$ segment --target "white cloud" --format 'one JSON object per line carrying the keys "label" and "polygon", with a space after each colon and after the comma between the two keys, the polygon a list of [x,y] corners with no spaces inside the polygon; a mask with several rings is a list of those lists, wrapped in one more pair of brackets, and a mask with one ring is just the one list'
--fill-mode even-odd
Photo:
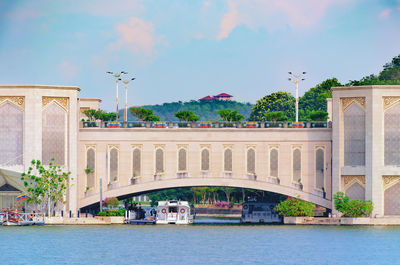
{"label": "white cloud", "polygon": [[220,40],[226,38],[238,26],[243,25],[253,30],[260,28],[265,28],[271,31],[286,27],[288,25],[295,30],[309,28],[317,24],[325,14],[328,7],[335,4],[343,4],[354,0],[313,0],[303,1],[281,0],[227,0],[228,11],[222,16],[219,32],[216,39]]}
{"label": "white cloud", "polygon": [[379,13],[379,17],[384,19],[389,17],[391,13],[391,9],[386,9],[384,10]]}
{"label": "white cloud", "polygon": [[116,49],[126,49],[133,53],[137,55],[143,54],[146,55],[150,55],[154,54],[154,49],[155,45],[162,42],[162,37],[156,36],[153,24],[151,23],[136,17],[131,17],[124,23],[117,24],[115,27],[115,31],[117,35],[117,41],[111,44],[111,48]]}

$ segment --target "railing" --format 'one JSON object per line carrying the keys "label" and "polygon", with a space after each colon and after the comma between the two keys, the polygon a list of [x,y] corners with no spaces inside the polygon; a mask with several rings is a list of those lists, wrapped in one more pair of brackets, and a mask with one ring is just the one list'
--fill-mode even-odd
{"label": "railing", "polygon": [[23,213],[15,214],[7,212],[5,213],[0,213],[0,224],[8,222],[10,223],[19,224],[37,224],[39,223],[44,224],[44,214],[40,213]]}
{"label": "railing", "polygon": [[107,122],[97,121],[89,122],[85,121],[81,123],[81,127],[84,128],[132,128],[136,129],[145,128],[152,128],[156,129],[175,128],[183,129],[192,128],[200,128],[205,129],[214,128],[237,129],[245,128],[247,129],[270,128],[332,128],[332,122],[321,121],[305,122],[289,122],[275,121],[277,122],[269,121],[245,122],[228,122],[224,121],[202,122],[179,122],[173,121],[165,122],[139,122],[135,121],[121,122]]}

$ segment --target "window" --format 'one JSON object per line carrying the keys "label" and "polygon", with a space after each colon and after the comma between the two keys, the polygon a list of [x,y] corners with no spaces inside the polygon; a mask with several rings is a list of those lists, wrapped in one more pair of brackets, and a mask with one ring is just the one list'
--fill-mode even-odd
{"label": "window", "polygon": [[[95,152],[93,148],[89,148],[87,151],[86,161],[87,165],[87,168],[85,169],[89,170],[86,172],[87,176],[87,187],[89,187],[91,188],[95,186]],[[90,169],[90,173],[89,171]]]}
{"label": "window", "polygon": [[53,157],[56,163],[61,165],[65,165],[65,156],[66,134],[66,113],[64,109],[56,103],[54,101],[47,106],[43,109],[42,122],[42,160],[43,164],[48,165]]}
{"label": "window", "polygon": [[255,150],[253,148],[249,148],[247,151],[247,173],[250,174],[255,174]]}
{"label": "window", "polygon": [[180,148],[178,152],[178,171],[187,171],[187,153],[186,149],[182,148]]}
{"label": "window", "polygon": [[164,173],[164,152],[161,148],[157,148],[159,149],[156,149],[156,153],[155,170],[156,168],[155,173],[158,174]]}
{"label": "window", "polygon": [[278,150],[274,148],[275,149],[270,150],[270,176],[273,177],[278,177]]}
{"label": "window", "polygon": [[324,185],[324,150],[320,148],[319,147],[316,151],[315,162],[315,166],[316,188],[319,189],[325,188]]}
{"label": "window", "polygon": [[135,148],[133,151],[132,158],[133,158],[132,163],[132,171],[133,169],[132,176],[134,177],[141,176],[141,151],[139,148]]}
{"label": "window", "polygon": [[24,114],[23,111],[13,104],[7,101],[0,105],[0,118],[1,122],[0,131],[0,165],[22,165],[23,163],[23,118]]}
{"label": "window", "polygon": [[293,166],[292,164],[293,171],[293,181],[296,182],[300,181],[301,179],[301,153],[300,149],[295,148],[297,149],[293,150]]}
{"label": "window", "polygon": [[384,162],[385,166],[395,166],[400,165],[400,101],[385,111],[384,116],[384,153],[385,151],[384,158]]}
{"label": "window", "polygon": [[208,171],[210,168],[210,155],[209,150],[205,148],[201,152],[201,170],[204,171]]}
{"label": "window", "polygon": [[231,172],[232,170],[232,150],[230,148],[226,148],[228,149],[225,149],[224,154],[224,171],[227,172]]}
{"label": "window", "polygon": [[344,112],[344,166],[365,166],[365,113],[361,106],[353,102]]}

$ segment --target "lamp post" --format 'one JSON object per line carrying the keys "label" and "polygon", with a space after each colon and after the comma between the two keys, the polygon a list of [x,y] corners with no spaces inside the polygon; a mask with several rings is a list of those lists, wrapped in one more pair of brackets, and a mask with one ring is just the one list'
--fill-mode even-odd
{"label": "lamp post", "polygon": [[118,81],[122,80],[120,79],[121,75],[125,74],[129,74],[126,72],[122,71],[119,73],[108,72],[110,71],[106,72],[107,73],[113,75],[116,80],[116,120],[118,123],[118,107],[119,99],[118,94],[119,96],[118,87]]}
{"label": "lamp post", "polygon": [[128,83],[131,81],[135,80],[135,78],[130,78],[132,79],[124,80],[123,81],[124,85],[125,83],[125,98],[126,96],[125,104],[124,117],[124,121],[126,124],[127,120],[127,108],[128,104],[127,102],[128,96],[127,92],[128,88]]}
{"label": "lamp post", "polygon": [[298,90],[298,86],[299,82],[303,81],[306,79],[301,77],[307,73],[305,72],[303,72],[299,74],[294,73],[290,72],[287,73],[292,76],[288,78],[288,80],[296,85],[296,103],[295,107],[296,111],[296,122],[298,122]]}

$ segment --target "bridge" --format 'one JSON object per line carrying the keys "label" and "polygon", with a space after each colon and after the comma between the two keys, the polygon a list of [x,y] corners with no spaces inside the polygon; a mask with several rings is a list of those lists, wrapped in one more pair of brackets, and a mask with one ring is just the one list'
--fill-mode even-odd
{"label": "bridge", "polygon": [[227,128],[220,125],[214,128],[202,128],[195,124],[189,128],[181,128],[174,126],[166,126],[166,128],[154,128],[153,123],[146,127],[117,128],[92,127],[82,126],[79,130],[78,159],[78,194],[79,208],[97,205],[100,197],[100,175],[103,183],[103,197],[117,197],[122,198],[168,188],[203,186],[237,187],[261,190],[278,193],[306,200],[330,209],[332,208],[331,195],[331,128],[327,126],[314,126],[310,122],[307,128],[291,128],[282,122],[282,126],[274,127],[257,124],[257,128],[246,128],[242,125],[235,128]]}

